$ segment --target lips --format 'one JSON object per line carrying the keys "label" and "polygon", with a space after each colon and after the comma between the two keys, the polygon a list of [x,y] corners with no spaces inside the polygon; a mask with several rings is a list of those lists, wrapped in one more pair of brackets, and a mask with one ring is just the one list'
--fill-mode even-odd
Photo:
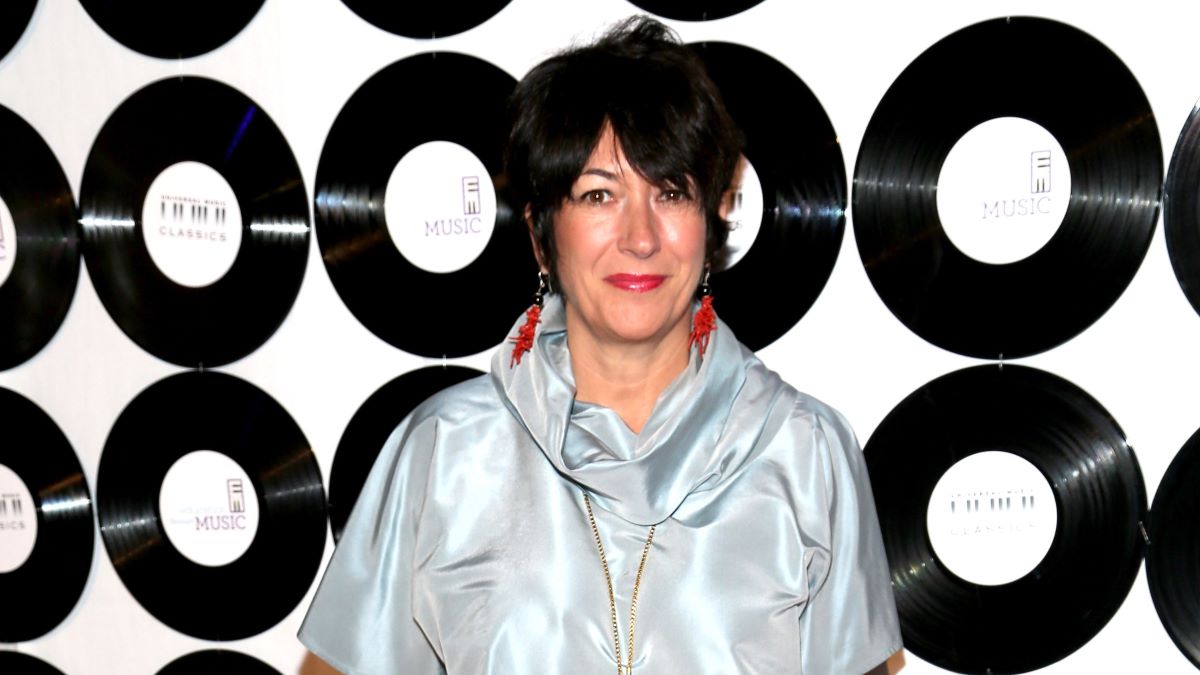
{"label": "lips", "polygon": [[667,277],[663,275],[616,274],[605,277],[604,281],[620,289],[632,292],[646,292],[654,289],[661,285]]}

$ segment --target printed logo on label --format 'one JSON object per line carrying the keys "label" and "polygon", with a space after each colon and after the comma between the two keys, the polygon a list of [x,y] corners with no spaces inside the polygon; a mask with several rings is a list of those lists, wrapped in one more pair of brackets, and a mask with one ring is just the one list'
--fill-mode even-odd
{"label": "printed logo on label", "polygon": [[926,521],[931,545],[939,560],[954,574],[972,583],[989,586],[1010,583],[1028,574],[1043,560],[1053,541],[1057,526],[1057,508],[1052,489],[1046,478],[1032,463],[1014,454],[997,451],[985,451],[967,457],[954,464],[939,480],[930,497]]}
{"label": "printed logo on label", "polygon": [[496,220],[496,194],[490,175],[477,157],[463,146],[447,141],[431,141],[415,147],[401,159],[391,174],[385,193],[385,217],[392,240],[406,260],[420,269],[434,273],[451,273],[467,267],[483,252],[491,238]]}
{"label": "printed logo on label", "polygon": [[231,187],[217,171],[199,162],[185,161],[170,166],[157,176],[147,192],[142,211],[142,233],[149,253],[156,266],[175,283],[190,287],[203,287],[216,282],[228,272],[236,259],[242,241],[242,217],[237,199]]}
{"label": "printed logo on label", "polygon": [[159,503],[163,526],[169,540],[180,553],[197,564],[214,567],[233,563],[251,546],[257,531],[259,519],[258,500],[251,481],[240,465],[226,455],[208,450],[199,450],[187,454],[177,460],[168,471],[160,488]]}
{"label": "printed logo on label", "polygon": [[14,221],[6,204],[0,198],[0,287],[6,282],[13,268],[17,251],[17,240]]}
{"label": "printed logo on label", "polygon": [[0,464],[0,574],[12,572],[24,564],[34,549],[37,537],[37,517],[36,506],[32,494],[22,479],[7,466]]}
{"label": "printed logo on label", "polygon": [[752,165],[744,156],[740,158],[734,177],[733,189],[727,196],[727,210],[726,219],[729,223],[729,235],[726,246],[727,254],[725,269],[731,268],[741,260],[754,244],[762,224],[764,203],[760,179]]}
{"label": "printed logo on label", "polygon": [[1038,124],[1021,118],[1005,117],[985,121],[964,134],[950,151],[940,171],[937,187],[937,205],[939,218],[948,238],[963,253],[981,262],[996,264],[1007,264],[1021,260],[1039,251],[1056,233],[1066,213],[1071,193],[1071,177],[1066,155],[1055,137]]}

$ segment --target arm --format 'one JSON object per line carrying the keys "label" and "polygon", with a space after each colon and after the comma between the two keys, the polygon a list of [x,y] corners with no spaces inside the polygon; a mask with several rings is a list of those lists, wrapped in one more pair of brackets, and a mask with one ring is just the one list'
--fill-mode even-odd
{"label": "arm", "polygon": [[330,561],[299,635],[302,642],[328,663],[347,675],[366,675],[395,672],[400,665],[406,673],[428,674],[445,673],[435,648],[412,615],[413,556],[417,545],[433,443],[432,421],[414,424],[408,419],[392,434],[372,469]]}
{"label": "arm", "polygon": [[812,481],[824,491],[816,503],[825,505],[825,524],[819,529],[823,555],[815,555],[809,566],[809,600],[800,618],[802,672],[806,674],[857,675],[866,672],[887,674],[885,660],[901,648],[899,626],[878,521],[861,450],[849,426],[839,413],[820,406],[812,428],[818,469],[823,480]]}

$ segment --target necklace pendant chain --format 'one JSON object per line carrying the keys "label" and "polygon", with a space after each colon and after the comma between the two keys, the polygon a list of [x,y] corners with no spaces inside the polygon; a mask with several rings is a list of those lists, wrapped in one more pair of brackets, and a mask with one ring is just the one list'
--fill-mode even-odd
{"label": "necklace pendant chain", "polygon": [[637,604],[642,577],[655,532],[656,526],[651,526],[643,549],[634,585],[630,603],[629,631],[627,663],[622,664],[622,651],[617,612],[612,580],[603,545],[596,523],[588,494],[584,491],[584,501],[590,526],[591,526],[607,586],[610,608],[610,614],[617,668],[617,675],[631,675],[633,666]]}

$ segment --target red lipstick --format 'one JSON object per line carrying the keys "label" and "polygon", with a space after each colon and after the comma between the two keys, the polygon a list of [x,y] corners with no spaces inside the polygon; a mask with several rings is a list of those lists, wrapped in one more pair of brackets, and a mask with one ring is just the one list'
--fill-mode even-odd
{"label": "red lipstick", "polygon": [[658,287],[668,278],[664,275],[654,275],[630,274],[620,273],[605,277],[604,281],[620,289],[633,292],[647,292]]}

